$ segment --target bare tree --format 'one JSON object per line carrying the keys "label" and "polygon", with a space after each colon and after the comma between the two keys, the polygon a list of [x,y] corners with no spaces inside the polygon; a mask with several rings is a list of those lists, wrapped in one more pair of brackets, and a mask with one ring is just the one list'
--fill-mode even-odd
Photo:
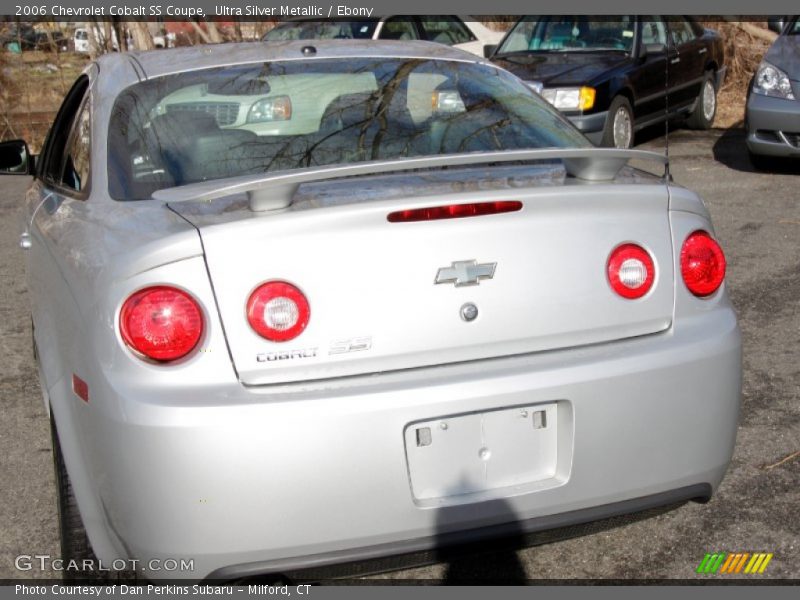
{"label": "bare tree", "polygon": [[209,44],[212,43],[219,43],[223,42],[223,38],[216,25],[213,21],[204,21],[205,27],[204,29],[198,22],[194,20],[190,22],[195,32],[203,43]]}
{"label": "bare tree", "polygon": [[211,21],[206,21],[206,25],[208,32],[210,38],[212,43],[220,43],[224,41],[222,36],[217,27],[215,22]]}
{"label": "bare tree", "polygon": [[14,138],[18,136],[10,121],[9,115],[12,105],[18,97],[18,91],[10,77],[6,73],[7,53],[0,51],[0,140]]}
{"label": "bare tree", "polygon": [[124,27],[121,18],[117,16],[111,18],[111,27],[117,42],[117,50],[131,50],[128,46],[128,38]]}
{"label": "bare tree", "polygon": [[193,29],[202,42],[207,44],[212,43],[210,37],[202,27],[198,23],[194,21],[190,21]]}
{"label": "bare tree", "polygon": [[115,38],[116,36],[110,22],[94,18],[90,22],[89,32],[90,42],[90,54],[93,58],[99,55],[119,50],[119,46],[118,42]]}
{"label": "bare tree", "polygon": [[152,36],[146,22],[138,21],[133,21],[131,24],[134,43],[136,48],[140,50],[150,50],[155,48]]}

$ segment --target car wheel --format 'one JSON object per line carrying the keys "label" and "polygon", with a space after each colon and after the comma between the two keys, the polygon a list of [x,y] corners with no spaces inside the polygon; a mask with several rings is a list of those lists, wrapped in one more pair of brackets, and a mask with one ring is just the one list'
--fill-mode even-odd
{"label": "car wheel", "polygon": [[[84,582],[85,583],[113,582],[136,583],[139,579],[135,570],[108,570],[108,566],[103,566],[103,570],[99,570],[100,564],[92,548],[83,524],[68,473],[65,466],[54,419],[51,408],[50,420],[58,504],[58,511],[61,546],[61,557],[64,563],[63,580],[67,584]],[[83,568],[85,561],[95,566],[95,570]],[[77,566],[78,570],[67,568],[71,564]]]}
{"label": "car wheel", "polygon": [[77,571],[66,568],[72,560],[77,566],[84,565],[83,560],[89,560],[96,564],[96,558],[92,550],[82,522],[69,477],[64,463],[52,410],[50,420],[58,504],[59,525],[61,542],[61,554],[65,567],[63,574],[65,582],[83,581],[92,579],[93,571]]}
{"label": "car wheel", "polygon": [[99,565],[92,549],[81,518],[70,480],[64,463],[52,410],[50,420],[58,504],[59,527],[61,542],[61,557],[64,562],[63,578],[66,583],[70,583],[102,580],[101,572],[90,570],[78,570],[66,568],[71,564],[81,567],[87,561],[94,565]]}
{"label": "car wheel", "polygon": [[703,81],[700,94],[697,99],[697,103],[693,112],[687,120],[687,125],[693,129],[707,129],[711,128],[716,114],[717,106],[717,91],[713,79],[713,73],[708,71]]}
{"label": "car wheel", "polygon": [[633,147],[634,133],[634,126],[635,122],[632,109],[629,101],[623,96],[616,96],[610,106],[601,142],[601,146],[627,149]]}

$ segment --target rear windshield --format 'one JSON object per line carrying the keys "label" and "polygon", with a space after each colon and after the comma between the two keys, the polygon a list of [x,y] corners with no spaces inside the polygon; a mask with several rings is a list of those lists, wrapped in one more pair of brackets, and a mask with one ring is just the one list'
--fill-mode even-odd
{"label": "rear windshield", "polygon": [[378,23],[374,20],[359,20],[355,21],[331,21],[319,22],[313,21],[285,22],[280,24],[265,34],[262,40],[267,41],[283,41],[313,39],[371,39]]}
{"label": "rear windshield", "polygon": [[793,23],[787,28],[786,35],[800,35],[800,19],[795,19]]}
{"label": "rear windshield", "polygon": [[516,78],[491,66],[424,59],[350,59],[247,64],[171,75],[136,84],[123,91],[115,102],[110,123],[108,166],[111,197],[120,200],[147,199],[156,190],[207,180],[309,167],[457,153],[552,147],[583,147],[589,145],[583,136],[565,119]]}

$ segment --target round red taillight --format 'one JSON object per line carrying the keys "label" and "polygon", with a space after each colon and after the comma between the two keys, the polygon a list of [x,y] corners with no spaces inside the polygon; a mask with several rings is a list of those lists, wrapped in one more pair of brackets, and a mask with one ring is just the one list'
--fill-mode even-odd
{"label": "round red taillight", "polygon": [[612,289],[621,296],[627,299],[637,299],[645,295],[652,287],[655,277],[655,269],[653,261],[648,252],[638,245],[632,244],[623,244],[612,251],[607,264],[607,276]]}
{"label": "round red taillight", "polygon": [[693,295],[701,297],[709,296],[718,290],[724,280],[726,268],[726,261],[722,250],[718,243],[705,231],[699,230],[690,234],[683,244],[680,256],[681,273],[686,286]]}
{"label": "round red taillight", "polygon": [[310,306],[304,294],[294,285],[281,281],[270,281],[261,285],[253,291],[248,300],[246,309],[248,322],[255,332],[261,336],[271,341],[280,342],[288,341],[297,337],[306,327],[310,318]]}
{"label": "round red taillight", "polygon": [[197,302],[187,292],[168,286],[155,286],[143,289],[131,295],[122,306],[119,325],[122,338],[128,346],[145,357],[162,362],[172,361],[184,357],[194,349],[202,336],[204,325],[202,312]]}

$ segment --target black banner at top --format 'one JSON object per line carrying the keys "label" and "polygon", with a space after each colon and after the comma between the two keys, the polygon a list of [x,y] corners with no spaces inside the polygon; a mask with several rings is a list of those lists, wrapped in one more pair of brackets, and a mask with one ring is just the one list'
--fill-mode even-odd
{"label": "black banner at top", "polygon": [[449,0],[406,0],[400,4],[391,0],[328,0],[324,2],[280,0],[267,2],[259,0],[147,0],[89,0],[0,0],[0,15],[25,20],[76,20],[118,17],[133,19],[163,18],[178,19],[236,18],[250,20],[304,17],[333,18],[386,16],[390,14],[464,14],[477,15],[562,14],[638,14],[653,13],[671,15],[683,14],[728,15],[747,17],[790,14],[797,11],[797,0],[763,0],[756,2],[741,0],[672,0],[667,3],[654,0],[562,0],[558,2],[532,2],[528,0]]}

